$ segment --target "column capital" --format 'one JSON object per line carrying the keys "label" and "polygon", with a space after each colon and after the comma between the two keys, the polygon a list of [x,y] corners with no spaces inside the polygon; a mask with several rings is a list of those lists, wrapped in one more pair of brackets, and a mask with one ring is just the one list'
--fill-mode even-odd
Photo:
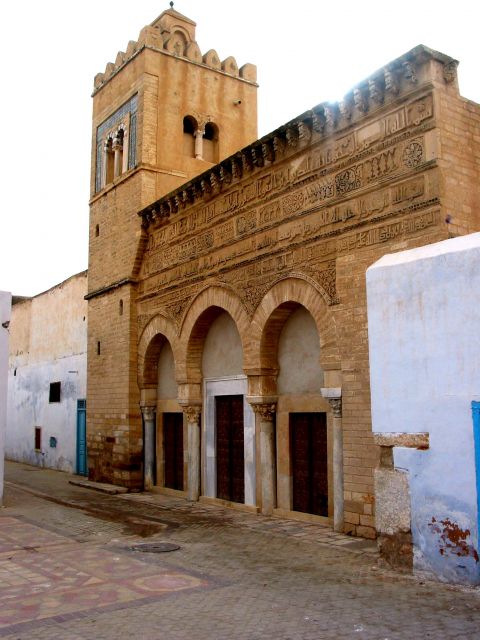
{"label": "column capital", "polygon": [[146,405],[140,407],[144,420],[154,420],[156,411],[156,407],[152,405]]}
{"label": "column capital", "polygon": [[198,425],[201,411],[201,405],[185,405],[181,407],[183,412],[186,415],[188,423],[197,423]]}
{"label": "column capital", "polygon": [[334,417],[342,417],[342,392],[341,387],[327,387],[325,388],[321,388],[322,397],[328,401],[330,405]]}
{"label": "column capital", "polygon": [[273,422],[274,416],[276,412],[276,403],[268,402],[251,402],[252,410],[253,408],[254,413],[259,415],[262,421],[269,422]]}
{"label": "column capital", "polygon": [[334,417],[342,418],[342,398],[340,397],[338,398],[327,398],[328,401]]}

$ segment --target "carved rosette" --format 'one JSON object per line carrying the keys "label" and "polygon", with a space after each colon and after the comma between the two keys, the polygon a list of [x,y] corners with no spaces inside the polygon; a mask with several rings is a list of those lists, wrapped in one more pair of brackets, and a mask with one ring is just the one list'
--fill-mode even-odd
{"label": "carved rosette", "polygon": [[155,420],[155,416],[156,408],[155,406],[142,406],[141,409],[142,415],[145,422],[151,422]]}
{"label": "carved rosette", "polygon": [[199,422],[201,411],[201,405],[189,405],[182,407],[182,409],[187,418],[188,423],[193,424],[199,424]]}
{"label": "carved rosette", "polygon": [[328,401],[334,417],[339,418],[343,417],[342,416],[342,401],[341,397],[339,398],[328,398]]}
{"label": "carved rosette", "polygon": [[266,422],[273,422],[276,411],[276,403],[252,403],[251,405],[254,413],[260,416],[261,421]]}

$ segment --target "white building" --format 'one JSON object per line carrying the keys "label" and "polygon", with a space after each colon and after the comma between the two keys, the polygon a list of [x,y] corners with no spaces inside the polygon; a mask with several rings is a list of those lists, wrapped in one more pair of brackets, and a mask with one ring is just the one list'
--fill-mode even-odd
{"label": "white building", "polygon": [[6,423],[7,384],[9,337],[9,328],[11,308],[11,294],[6,292],[0,291],[0,505],[2,504],[4,483],[4,446]]}
{"label": "white building", "polygon": [[87,271],[75,275],[47,291],[32,298],[22,299],[13,305],[10,326],[10,352],[8,382],[8,400],[5,454],[8,459],[71,472],[86,473],[85,429],[87,334],[87,302],[83,299],[87,292]]}
{"label": "white building", "polygon": [[409,556],[415,570],[444,581],[472,584],[480,584],[479,539],[480,453],[480,232],[416,249],[385,256],[367,270],[368,314],[373,429],[375,440],[381,447],[381,463],[376,472],[376,518],[380,547],[385,556],[398,564],[408,565],[409,547],[414,552]]}

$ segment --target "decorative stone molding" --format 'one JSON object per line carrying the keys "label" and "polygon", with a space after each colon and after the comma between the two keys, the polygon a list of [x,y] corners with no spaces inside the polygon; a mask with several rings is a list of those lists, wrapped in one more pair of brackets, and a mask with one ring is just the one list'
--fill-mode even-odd
{"label": "decorative stone molding", "polygon": [[141,409],[142,415],[145,421],[154,421],[155,419],[156,407],[154,406],[141,406]]}
{"label": "decorative stone molding", "polygon": [[341,387],[331,387],[329,388],[321,388],[322,397],[326,399],[329,403],[334,417],[342,418],[342,406]]}
{"label": "decorative stone molding", "polygon": [[201,405],[189,405],[182,407],[183,413],[186,415],[188,423],[193,424],[198,424],[199,422],[201,411]]}
{"label": "decorative stone molding", "polygon": [[400,447],[415,448],[421,450],[429,449],[429,433],[420,432],[422,433],[374,433],[373,436],[375,444],[382,447]]}
{"label": "decorative stone molding", "polygon": [[453,60],[444,65],[443,69],[443,73],[444,79],[447,84],[452,82],[456,79],[457,75],[457,70],[458,62],[455,60]]}
{"label": "decorative stone molding", "polygon": [[251,405],[253,410],[255,414],[259,415],[262,421],[267,422],[273,422],[275,416],[276,410],[276,403],[252,403]]}

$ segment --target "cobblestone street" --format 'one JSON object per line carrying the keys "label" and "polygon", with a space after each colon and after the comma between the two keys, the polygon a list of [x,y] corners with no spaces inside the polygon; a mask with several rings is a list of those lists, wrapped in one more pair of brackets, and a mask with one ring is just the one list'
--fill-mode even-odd
{"label": "cobblestone street", "polygon": [[[480,590],[460,589],[399,575],[379,565],[374,544],[334,533],[330,529],[319,525],[261,516],[154,494],[109,495],[69,484],[69,475],[7,462],[5,508],[0,511],[0,638],[13,639],[106,640],[139,637],[167,640],[188,639],[227,639],[258,640],[335,639],[382,640],[438,638],[480,639]],[[146,542],[178,544],[179,549],[168,553],[140,553],[134,546]]]}

